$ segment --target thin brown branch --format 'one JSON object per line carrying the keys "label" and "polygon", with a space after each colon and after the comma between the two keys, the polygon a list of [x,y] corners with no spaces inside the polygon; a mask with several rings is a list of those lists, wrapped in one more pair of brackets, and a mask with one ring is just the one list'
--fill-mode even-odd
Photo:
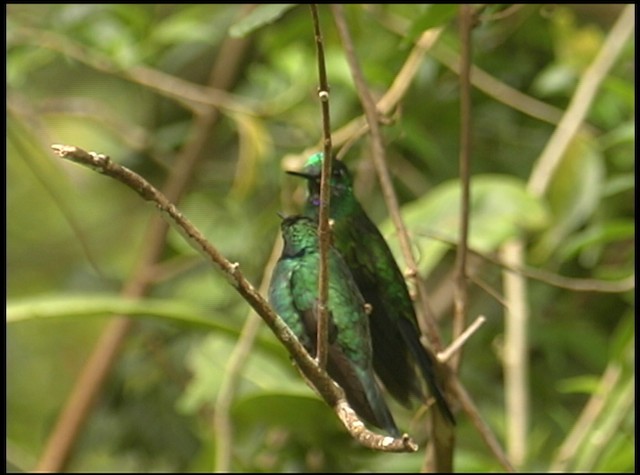
{"label": "thin brown branch", "polygon": [[566,111],[535,164],[528,183],[528,190],[536,196],[543,196],[564,153],[580,128],[590,108],[599,87],[632,35],[635,24],[635,5],[629,4],[623,9],[595,58],[582,75],[574,94]]}
{"label": "thin brown branch", "polygon": [[[633,273],[622,279],[614,281],[609,281],[598,279],[579,278],[569,277],[541,269],[527,266],[508,263],[503,260],[475,250],[472,248],[467,249],[471,254],[498,266],[503,269],[549,285],[574,291],[581,292],[591,292],[618,293],[630,291],[635,288],[635,274]],[[433,239],[436,239],[453,247],[456,243],[452,240],[433,232],[423,233]],[[491,295],[502,304],[504,304],[503,300],[498,297],[495,292],[485,289],[486,292]],[[477,284],[482,287],[482,284],[476,281]]]}
{"label": "thin brown branch", "polygon": [[[456,275],[456,284],[454,292],[454,303],[453,336],[455,338],[462,334],[467,323],[468,287],[467,264],[469,225],[470,175],[471,139],[472,123],[470,71],[472,51],[471,33],[474,26],[475,18],[474,7],[468,4],[462,4],[460,8],[461,65],[460,70],[460,115],[461,119],[460,138],[459,167],[461,190],[460,223],[460,231],[455,263]],[[459,370],[462,358],[462,348],[454,355],[451,365],[455,372]]]}
{"label": "thin brown branch", "polygon": [[[396,75],[392,84],[376,104],[378,111],[383,115],[390,114],[404,97],[418,71],[424,57],[440,37],[442,28],[424,31],[412,49],[400,70]],[[333,146],[338,147],[355,141],[368,132],[369,127],[364,116],[359,116],[333,132],[332,137]],[[300,162],[304,162],[309,156],[317,150],[318,145],[314,145],[300,153],[288,157],[285,168],[300,168]]]}
{"label": "thin brown branch", "polygon": [[52,145],[52,149],[60,156],[78,164],[88,167],[104,175],[111,177],[132,189],[144,199],[153,202],[167,220],[186,240],[192,246],[223,273],[232,287],[241,295],[264,321],[289,352],[303,373],[323,398],[335,411],[345,426],[356,440],[366,447],[389,452],[412,452],[417,450],[417,446],[409,436],[405,435],[398,439],[377,434],[366,429],[353,410],[349,408],[342,389],[334,383],[328,375],[306,351],[285,323],[271,308],[261,295],[246,279],[240,270],[240,264],[228,261],[178,209],[170,200],[140,176],[128,169],[117,164],[104,155],[87,152],[74,146],[60,145]]}
{"label": "thin brown branch", "polygon": [[[409,274],[413,277],[417,276],[417,268],[406,228],[400,214],[398,201],[395,193],[389,172],[386,166],[385,154],[379,124],[379,113],[375,103],[371,97],[357,60],[353,46],[340,5],[332,5],[332,9],[344,47],[346,57],[352,71],[355,86],[362,104],[371,134],[372,158],[378,174],[383,195],[392,220],[396,229],[405,261],[410,270]],[[429,340],[437,352],[442,346],[434,318],[427,318]],[[426,292],[423,285],[417,285],[422,304],[426,304]],[[434,312],[428,311],[428,315],[432,317]],[[419,279],[415,281],[419,284]]]}
{"label": "thin brown branch", "polygon": [[461,383],[457,378],[451,378],[451,384],[456,394],[458,401],[485,443],[490,449],[501,465],[509,472],[514,473],[515,469],[505,454],[499,442],[489,427],[484,421],[471,397]]}
{"label": "thin brown branch", "polygon": [[319,79],[319,89],[318,94],[321,104],[323,131],[323,149],[325,158],[322,162],[318,232],[320,261],[318,289],[318,321],[316,358],[323,369],[326,365],[328,353],[328,310],[327,306],[329,277],[328,272],[328,252],[331,239],[331,231],[329,226],[330,194],[330,187],[332,148],[329,103],[329,88],[326,69],[322,34],[316,4],[309,4],[313,21],[316,48]]}
{"label": "thin brown branch", "polygon": [[608,281],[597,279],[587,279],[567,277],[539,269],[527,267],[504,264],[505,268],[513,272],[519,273],[525,276],[557,287],[580,292],[591,292],[614,293],[627,292],[635,289],[635,274],[632,274],[625,278],[617,281]]}
{"label": "thin brown branch", "polygon": [[[353,43],[344,15],[343,6],[335,4],[331,6],[336,25],[345,51],[345,55],[351,71],[357,93],[365,113],[371,136],[372,157],[377,170],[385,200],[399,235],[405,258],[412,269],[416,269],[416,264],[412,252],[406,228],[400,214],[398,202],[386,164],[384,146],[379,124],[379,113],[365,80],[356,55]],[[433,456],[428,458],[434,461],[434,470],[438,472],[451,472],[453,467],[454,430],[438,411],[431,411],[431,419],[430,430],[432,442],[429,447],[433,448]],[[431,320],[435,327],[435,322]]]}
{"label": "thin brown branch", "polygon": [[255,112],[255,108],[247,107],[244,100],[228,92],[221,88],[199,85],[146,66],[136,66],[129,68],[121,68],[116,65],[106,56],[99,53],[56,33],[22,27],[12,32],[12,40],[36,45],[40,48],[45,48],[55,51],[89,66],[99,71],[125,78],[131,81],[149,88],[164,96],[172,98],[195,112],[202,111],[202,105],[246,114]]}
{"label": "thin brown branch", "polygon": [[441,363],[447,362],[455,352],[459,351],[459,350],[466,342],[479,328],[482,325],[486,322],[486,318],[483,316],[479,316],[474,322],[445,349],[441,352],[436,355],[438,359]]}
{"label": "thin brown branch", "polygon": [[[372,135],[374,164],[378,173],[388,209],[398,232],[405,260],[413,276],[417,277],[417,266],[411,250],[409,239],[400,214],[397,201],[384,160],[384,151],[382,147],[380,131],[377,123],[378,117],[375,105],[369,94],[361,72],[357,66],[357,61],[340,6],[332,5],[335,20],[345,47],[345,54],[350,65],[353,69],[354,82],[361,99]],[[451,382],[452,388],[457,396],[465,399],[463,407],[469,414],[485,442],[496,457],[509,471],[513,470],[500,446],[488,425],[482,419],[462,385],[451,371],[446,371],[448,375],[447,380]],[[443,349],[433,314],[428,305],[426,289],[424,283],[421,279],[415,278],[418,294],[427,322],[427,335],[433,347],[437,352]],[[442,430],[437,429],[432,432],[434,445],[438,454],[438,446],[454,445],[444,427]],[[436,456],[436,465],[447,465],[448,461]],[[434,416],[432,427],[438,425],[437,415],[438,411],[431,411]],[[443,370],[448,369],[443,364]]]}

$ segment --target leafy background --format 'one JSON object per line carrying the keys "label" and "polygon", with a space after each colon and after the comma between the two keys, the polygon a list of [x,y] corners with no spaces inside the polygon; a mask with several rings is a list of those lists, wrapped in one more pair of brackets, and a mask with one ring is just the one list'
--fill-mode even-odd
{"label": "leafy background", "polygon": [[[77,438],[67,471],[207,471],[222,468],[235,471],[418,471],[424,454],[374,454],[351,441],[332,413],[306,386],[282,349],[263,324],[240,371],[240,381],[227,410],[233,431],[225,432],[212,423],[231,356],[249,314],[247,303],[174,232],[170,231],[144,299],[134,304],[120,295],[149,244],[145,231],[156,211],[122,185],[53,156],[48,145],[60,142],[107,154],[160,187],[174,173],[186,149],[196,160],[179,207],[257,287],[278,241],[278,213],[298,210],[305,190],[282,170],[295,167],[319,143],[321,128],[311,16],[305,6],[153,5],[62,5],[8,5],[7,20],[7,470],[18,471],[36,469],[60,412],[112,313],[127,313],[135,321]],[[498,82],[473,88],[472,247],[490,257],[512,236],[525,238],[527,265],[561,276],[597,280],[596,290],[579,291],[542,279],[528,279],[530,424],[522,470],[634,471],[634,44],[629,42],[603,81],[583,127],[570,146],[542,199],[526,193],[526,181],[580,81],[624,6],[609,5],[494,5],[485,9],[473,33],[473,63]],[[443,27],[436,45],[423,58],[406,94],[383,127],[389,169],[445,336],[451,333],[451,282],[458,222],[459,82],[451,65],[460,54],[456,5],[348,5],[347,18],[368,83],[378,98],[389,88],[423,29]],[[505,424],[503,306],[487,286],[501,293],[502,266],[479,259],[470,290],[470,316],[485,315],[488,321],[466,345],[460,377],[502,444],[509,445]],[[320,7],[331,93],[331,125],[337,130],[363,113],[328,9]],[[344,159],[356,174],[356,193],[395,247],[396,243],[370,158],[367,138],[355,141]],[[502,469],[463,414],[459,412],[455,464],[459,471],[494,471]],[[495,84],[506,84],[524,96],[551,106],[549,121],[513,107]],[[424,415],[393,404],[397,420],[424,446]],[[227,82],[227,94],[199,88],[212,79]],[[608,281],[629,283],[616,292],[598,291]],[[562,444],[572,447],[566,460],[557,461]],[[192,101],[199,91],[216,104]],[[572,440],[581,417],[590,422]],[[219,117],[208,123],[201,118],[215,109]],[[222,446],[230,458],[225,468],[220,458]]]}

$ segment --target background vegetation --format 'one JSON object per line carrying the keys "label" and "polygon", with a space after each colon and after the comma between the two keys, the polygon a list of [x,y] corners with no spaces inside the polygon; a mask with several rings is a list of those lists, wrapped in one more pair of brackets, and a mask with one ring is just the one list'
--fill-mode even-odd
{"label": "background vegetation", "polygon": [[[307,6],[151,5],[8,5],[7,18],[7,468],[14,471],[56,466],[71,471],[313,471],[418,471],[425,454],[386,454],[369,452],[352,442],[334,415],[303,382],[280,345],[228,283],[172,230],[165,238],[155,210],[122,185],[53,156],[48,146],[58,142],[104,153],[164,189],[227,258],[238,263],[256,287],[268,277],[279,240],[277,211],[296,212],[305,193],[298,180],[283,174],[320,147],[321,124],[311,17]],[[465,346],[460,378],[516,465],[524,470],[634,471],[634,45],[632,37],[604,75],[587,115],[541,194],[526,187],[550,138],[620,15],[633,15],[633,9],[609,5],[495,5],[484,8],[472,36],[474,75],[472,94],[472,248],[497,259],[509,238],[524,241],[526,265],[547,272],[526,279],[528,368],[523,366],[530,424],[518,429],[525,442],[524,455],[515,448],[504,397],[505,325],[502,282],[505,267],[495,260],[472,259],[469,316],[486,315],[487,321]],[[458,223],[460,116],[458,6],[350,5],[345,8],[357,54],[374,95],[380,98],[398,78],[409,80],[405,94],[385,115],[384,135],[388,164],[446,342],[451,336],[453,266]],[[336,132],[363,114],[329,9],[320,7],[331,95],[331,123]],[[356,173],[356,193],[395,247],[396,241],[364,137],[352,142],[344,160]],[[459,471],[503,470],[463,413],[459,411],[455,463]],[[69,399],[79,374],[107,336],[114,339],[105,380],[84,382],[74,391],[98,391],[87,417]],[[63,408],[70,404],[68,413],[80,420],[68,457],[52,465],[50,456],[62,453],[56,426]],[[424,413],[392,405],[399,424],[425,446]],[[410,76],[401,71],[424,30],[443,29]],[[131,314],[133,326],[111,315]],[[333,136],[337,145],[345,144],[344,134]],[[126,297],[144,297],[134,305]]]}

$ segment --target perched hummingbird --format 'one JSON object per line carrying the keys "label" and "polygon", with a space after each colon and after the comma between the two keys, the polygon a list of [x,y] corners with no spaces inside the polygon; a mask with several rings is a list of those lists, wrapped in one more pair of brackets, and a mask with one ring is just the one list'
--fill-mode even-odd
{"label": "perched hummingbird", "polygon": [[[375,377],[372,361],[372,352],[368,316],[365,311],[365,302],[349,270],[340,254],[334,247],[330,246],[328,254],[328,298],[327,305],[329,317],[327,372],[342,388],[350,405],[363,420],[383,429],[398,438],[400,433],[383,397],[382,391]],[[281,227],[284,245],[282,254],[273,271],[268,294],[270,303],[311,355],[315,355],[317,338],[317,304],[320,255],[316,220],[301,216],[293,216],[282,219]]]}
{"label": "perched hummingbird", "polygon": [[[415,362],[419,368],[442,414],[454,425],[455,420],[436,379],[435,369],[437,363],[432,353],[422,345],[414,307],[403,275],[398,266],[389,247],[378,229],[368,216],[354,195],[352,176],[342,161],[334,159],[332,163],[330,209],[330,217],[333,221],[332,233],[335,247],[343,257],[365,301],[372,306],[370,321],[373,352],[373,365],[376,373],[392,396],[405,405],[409,403],[410,396],[422,397],[423,393],[416,377]],[[308,182],[308,194],[303,213],[317,222],[320,202],[320,183],[323,153],[316,153],[310,157],[301,172],[291,171],[286,173],[305,178]]]}

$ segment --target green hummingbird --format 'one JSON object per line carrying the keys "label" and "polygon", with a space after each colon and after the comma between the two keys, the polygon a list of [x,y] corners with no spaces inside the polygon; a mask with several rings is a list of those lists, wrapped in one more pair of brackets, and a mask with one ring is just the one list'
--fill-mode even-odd
{"label": "green hummingbird", "polygon": [[[399,437],[400,433],[384,399],[382,391],[376,379],[372,363],[372,352],[368,316],[365,310],[365,302],[343,258],[335,248],[330,246],[328,253],[328,298],[327,305],[329,317],[327,372],[342,388],[350,405],[363,420],[385,430],[394,437]],[[304,216],[292,216],[282,219],[281,228],[284,244],[282,254],[273,271],[268,293],[270,303],[311,355],[316,355],[317,319],[316,315],[320,256],[316,222]]]}
{"label": "green hummingbird", "polygon": [[[455,420],[436,378],[435,369],[437,363],[433,354],[420,343],[420,333],[414,307],[404,278],[383,236],[368,216],[354,194],[352,176],[342,161],[333,158],[331,178],[330,217],[333,221],[332,233],[334,245],[343,257],[365,301],[372,306],[370,321],[373,352],[373,365],[376,373],[392,396],[406,406],[411,396],[424,397],[416,375],[416,363],[442,414],[454,425]],[[308,196],[302,213],[317,222],[320,202],[320,184],[323,153],[316,153],[310,157],[301,172],[288,170],[289,174],[305,178],[308,183]]]}

